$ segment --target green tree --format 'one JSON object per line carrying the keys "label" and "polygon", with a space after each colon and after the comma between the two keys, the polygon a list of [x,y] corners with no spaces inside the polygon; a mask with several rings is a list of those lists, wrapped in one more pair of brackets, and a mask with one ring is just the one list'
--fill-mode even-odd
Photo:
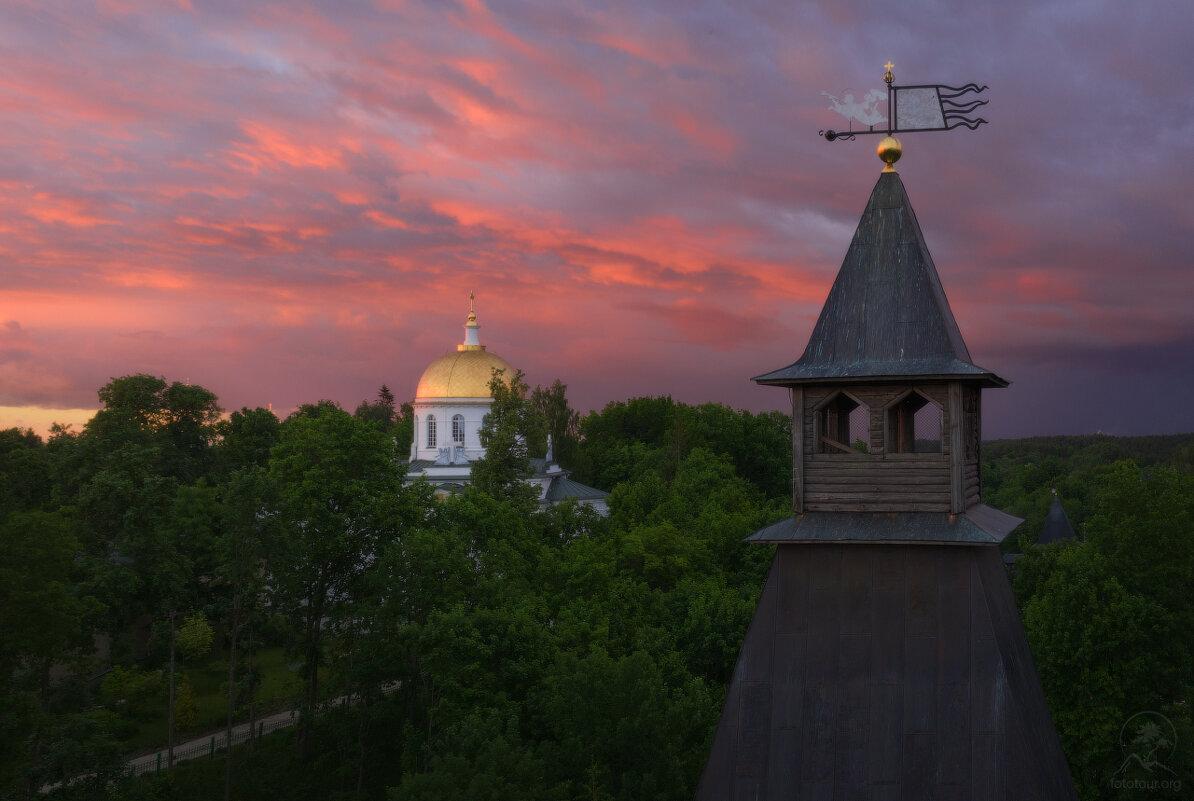
{"label": "green tree", "polygon": [[408,454],[413,438],[414,415],[412,403],[407,402],[397,405],[394,394],[385,383],[380,387],[376,401],[362,401],[354,412],[354,417],[375,424],[394,438],[396,451],[400,454]]}
{"label": "green tree", "polygon": [[156,701],[163,688],[162,675],[157,671],[149,670],[133,667],[125,669],[119,665],[114,665],[102,679],[99,697],[106,707],[135,720],[143,720],[149,718],[156,718],[160,711]]}
{"label": "green tree", "polygon": [[580,465],[577,474],[578,478],[610,491],[617,484],[632,478],[636,470],[654,466],[659,463],[653,452],[660,449],[673,426],[677,406],[670,396],[633,398],[624,402],[610,402],[599,412],[591,412],[580,421],[580,431],[582,440]]}
{"label": "green tree", "polygon": [[180,689],[174,704],[174,718],[178,727],[184,731],[192,729],[198,724],[198,705],[194,695],[189,674],[184,673]]}
{"label": "green tree", "polygon": [[414,437],[414,419],[413,402],[403,402],[399,408],[399,413],[391,433],[394,439],[396,451],[400,454],[405,455],[409,453]]}
{"label": "green tree", "polygon": [[117,642],[117,661],[134,658],[118,644],[129,636],[136,620],[146,614],[169,627],[168,751],[173,755],[174,637],[177,609],[192,606],[203,566],[196,563],[212,502],[200,479],[213,468],[212,451],[220,411],[215,395],[204,388],[140,374],[114,379],[98,391],[104,405],[76,439],[58,432],[51,443],[62,456],[68,494],[78,503],[80,540],[84,543],[91,583],[111,613],[105,627]]}
{"label": "green tree", "polygon": [[455,799],[485,799],[489,801],[520,801],[524,799],[563,800],[570,797],[563,787],[547,787],[547,767],[535,753],[534,744],[523,742],[518,717],[512,716],[503,721],[498,710],[476,710],[443,731],[437,739],[436,746],[425,770],[407,774],[398,788],[391,789],[389,797],[395,801],[451,801]]}
{"label": "green tree", "polygon": [[52,472],[52,458],[43,441],[33,431],[13,428],[0,431],[0,517],[9,513],[23,510],[42,509],[49,511],[52,504],[53,477]]}
{"label": "green tree", "polygon": [[[1191,675],[1187,667],[1194,658],[1194,615],[1187,600],[1194,591],[1194,476],[1165,468],[1143,471],[1131,461],[1093,469],[1090,480],[1093,509],[1085,544],[1073,542],[1030,548],[1017,564],[1016,586],[1030,643],[1079,792],[1086,799],[1129,797],[1113,791],[1111,780],[1123,761],[1120,738],[1122,727],[1136,713],[1155,712],[1167,716],[1183,736],[1194,733],[1190,720]],[[1177,761],[1166,766],[1184,780],[1194,780],[1189,752],[1177,751]]]}
{"label": "green tree", "polygon": [[754,484],[769,498],[791,498],[791,416],[780,412],[768,412],[756,415],[746,411],[737,411],[720,404],[707,403],[699,406],[678,405],[670,444],[678,459],[698,447],[711,452],[728,456],[737,474]]}
{"label": "green tree", "polygon": [[326,662],[326,636],[354,625],[353,602],[359,598],[364,570],[376,559],[379,549],[396,535],[393,510],[402,478],[391,440],[376,428],[334,407],[322,407],[317,414],[299,414],[287,419],[270,463],[270,479],[276,487],[274,521],[280,530],[267,556],[272,602],[295,623],[295,646],[301,655],[303,684],[296,749],[301,757],[307,757],[318,697],[320,669]]}
{"label": "green tree", "polygon": [[215,423],[220,411],[214,395],[202,388],[141,374],[114,379],[98,391],[104,405],[70,446],[62,436],[54,444],[66,454],[67,483],[79,509],[80,539],[88,551],[103,598],[118,617],[111,624],[114,634],[140,614],[157,612],[158,601],[190,573],[176,562],[177,548],[166,533],[178,488],[200,477],[210,466],[210,448],[216,437]]}
{"label": "green tree", "polygon": [[277,443],[280,433],[280,422],[273,412],[262,408],[250,409],[246,408],[231,413],[227,419],[220,422],[215,426],[220,438],[217,450],[217,460],[221,466],[221,473],[225,474],[252,465],[263,467],[267,465],[271,449]]}
{"label": "green tree", "polygon": [[80,694],[85,677],[93,668],[92,632],[101,610],[97,601],[88,595],[77,560],[81,547],[72,534],[73,521],[63,512],[26,511],[10,514],[0,524],[0,609],[4,609],[4,624],[0,629],[0,745],[0,786],[6,794],[35,796],[38,786],[56,775],[51,755],[60,745],[55,738],[80,712],[82,705],[72,703]]}
{"label": "green tree", "polygon": [[618,659],[597,648],[584,657],[563,653],[544,681],[544,700],[550,734],[540,745],[545,764],[553,767],[547,778],[567,781],[570,797],[587,797],[597,787],[603,797],[618,799],[679,799],[691,797],[695,776],[704,760],[708,734],[716,722],[716,703],[699,679],[673,683],[657,661],[641,649]]}
{"label": "green tree", "polygon": [[1023,610],[1030,643],[1079,794],[1088,799],[1106,797],[1111,776],[1120,764],[1118,738],[1122,725],[1136,712],[1156,709],[1159,701],[1151,691],[1156,671],[1164,668],[1155,652],[1156,626],[1164,626],[1164,611],[1149,600],[1126,590],[1112,574],[1111,566],[1093,550],[1071,546],[1062,550],[1054,572]]}
{"label": "green tree", "polygon": [[181,610],[197,608],[210,599],[211,580],[214,572],[213,550],[221,526],[217,489],[201,480],[194,485],[178,487],[168,517],[153,534],[154,551],[143,573],[156,598],[158,619],[168,625],[168,670],[167,674],[168,704],[167,738],[168,768],[172,769],[174,756],[176,696],[176,657],[179,650],[189,658],[196,658],[211,647],[213,633],[202,612],[181,620]]}
{"label": "green tree", "polygon": [[472,466],[472,486],[498,499],[515,500],[529,512],[537,500],[536,491],[524,481],[532,473],[527,442],[542,428],[540,415],[527,398],[527,387],[520,370],[508,379],[503,375],[504,371],[495,369],[489,385],[493,401],[480,430],[480,440],[486,451],[485,457],[474,462]]}
{"label": "green tree", "polygon": [[214,632],[205,615],[200,611],[187,615],[176,636],[178,648],[184,658],[193,661],[200,659],[210,652],[214,637]]}
{"label": "green tree", "polygon": [[[264,468],[259,463],[249,463],[228,476],[220,488],[219,536],[214,543],[213,589],[221,599],[229,638],[226,723],[226,741],[231,742],[233,722],[237,706],[239,645],[242,627],[249,623],[249,642],[247,666],[250,732],[254,730],[256,708],[252,701],[255,690],[253,665],[252,624],[259,611],[265,578],[262,566],[269,540],[273,487]],[[227,749],[225,755],[225,800],[231,797],[232,767],[232,749]],[[250,747],[255,747],[255,740],[251,738]]]}
{"label": "green tree", "polygon": [[164,379],[143,374],[137,374],[114,379],[98,391],[99,399],[104,405],[88,423],[83,433],[102,450],[133,444],[155,447],[157,473],[184,481],[194,480],[206,471],[211,447],[216,435],[215,424],[221,412],[215,395],[202,387],[176,382],[168,384]]}
{"label": "green tree", "polygon": [[375,424],[384,431],[389,432],[395,424],[398,418],[394,395],[384,383],[380,388],[375,402],[362,401],[354,412],[354,417]]}
{"label": "green tree", "polygon": [[666,476],[674,472],[689,453],[697,448],[728,457],[738,475],[753,483],[771,499],[791,498],[791,424],[789,415],[773,412],[756,415],[712,403],[693,406],[674,402],[669,396],[637,398],[608,404],[603,410],[586,415],[580,422],[581,443],[578,457],[577,478],[607,490],[645,470],[659,470]]}
{"label": "green tree", "polygon": [[[545,436],[550,437],[554,460],[565,467],[573,467],[576,463],[577,453],[579,445],[579,414],[570,408],[566,395],[567,386],[557,378],[550,387],[545,388],[537,386],[531,394],[531,403],[543,424]],[[530,450],[537,455],[546,451],[546,442],[538,442],[539,437],[535,437]]]}

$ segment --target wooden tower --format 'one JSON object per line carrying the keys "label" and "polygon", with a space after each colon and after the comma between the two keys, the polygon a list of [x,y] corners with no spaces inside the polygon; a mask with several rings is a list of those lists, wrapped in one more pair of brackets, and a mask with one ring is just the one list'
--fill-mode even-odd
{"label": "wooden tower", "polygon": [[748,540],[777,544],[776,555],[738,660],[696,798],[721,801],[740,799],[969,799],[1077,799],[1007,580],[998,544],[1021,520],[980,504],[981,389],[1007,386],[1007,382],[971,361],[900,178],[892,168],[897,152],[879,178],[806,349],[794,364],[753,380],[790,389],[793,419],[793,516],[753,534]]}

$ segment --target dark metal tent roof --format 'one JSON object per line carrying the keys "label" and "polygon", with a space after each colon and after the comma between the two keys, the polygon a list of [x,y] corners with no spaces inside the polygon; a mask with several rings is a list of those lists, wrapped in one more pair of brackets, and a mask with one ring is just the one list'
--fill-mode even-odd
{"label": "dark metal tent roof", "polygon": [[973,363],[956,322],[899,175],[893,172],[880,175],[802,358],[790,366],[753,378],[761,384],[786,386],[829,381],[836,383],[906,378],[960,378],[977,380],[988,386],[1007,386],[1007,382]]}
{"label": "dark metal tent roof", "polygon": [[1001,801],[1024,799],[1076,800],[1067,764],[1033,662],[997,546],[866,544],[779,544],[770,573],[743,645],[696,797],[697,801],[733,801],[765,799],[879,799],[909,801],[937,798]]}
{"label": "dark metal tent roof", "polygon": [[1048,515],[1036,544],[1044,545],[1065,540],[1072,540],[1077,537],[1058,497],[1054,496]]}

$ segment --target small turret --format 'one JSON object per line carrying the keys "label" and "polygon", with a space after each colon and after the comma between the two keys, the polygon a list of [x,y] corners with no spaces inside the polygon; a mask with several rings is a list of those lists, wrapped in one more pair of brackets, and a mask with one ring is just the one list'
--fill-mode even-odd
{"label": "small turret", "polygon": [[1057,490],[1052,490],[1053,497],[1048,515],[1036,542],[1037,545],[1046,545],[1056,542],[1076,539],[1076,535],[1059,498]]}
{"label": "small turret", "polygon": [[469,296],[470,300],[470,309],[467,321],[465,326],[466,334],[464,343],[457,346],[457,351],[464,351],[485,350],[485,346],[479,343],[479,330],[480,326],[477,322],[475,310],[475,301],[474,292],[470,290]]}
{"label": "small turret", "polygon": [[1006,387],[1008,382],[972,362],[898,173],[889,169],[898,156],[898,147],[882,147],[879,152],[887,166],[879,178],[802,357],[792,365],[754,378],[760,384],[790,388],[794,423],[793,511],[964,513],[980,502],[979,466],[981,437],[980,394],[983,387]]}

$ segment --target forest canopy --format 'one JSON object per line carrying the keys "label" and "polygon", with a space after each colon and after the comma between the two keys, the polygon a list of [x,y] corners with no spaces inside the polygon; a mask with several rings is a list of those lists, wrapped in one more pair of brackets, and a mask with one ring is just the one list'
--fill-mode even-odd
{"label": "forest canopy", "polygon": [[[569,408],[562,383],[533,389],[514,381],[487,422],[490,447],[479,485],[440,499],[425,482],[404,482],[412,414],[385,386],[350,413],[328,400],[305,405],[282,421],[266,409],[221,410],[214,394],[200,387],[137,374],[115,379],[98,392],[103,408],[80,432],[58,429],[46,441],[25,430],[0,431],[0,609],[0,790],[22,798],[66,780],[50,797],[210,798],[226,788],[235,797],[456,799],[691,798],[773,550],[741,538],[790,513],[791,431],[787,415],[679,403],[667,397],[633,398],[581,416]],[[1107,777],[1118,767],[1120,726],[1136,711],[1166,714],[1188,743],[1194,571],[1192,437],[1129,439],[1098,438],[985,443],[986,502],[1028,518],[1011,547],[1026,554],[1016,563],[1015,586],[1040,674],[1083,798],[1111,798]],[[275,709],[298,709],[299,724],[234,750],[137,779],[122,774],[129,755],[248,721]],[[550,433],[555,456],[576,478],[611,492],[607,518],[574,503],[543,507],[513,480],[524,457],[542,456]],[[1033,546],[1056,488],[1084,542]]]}

